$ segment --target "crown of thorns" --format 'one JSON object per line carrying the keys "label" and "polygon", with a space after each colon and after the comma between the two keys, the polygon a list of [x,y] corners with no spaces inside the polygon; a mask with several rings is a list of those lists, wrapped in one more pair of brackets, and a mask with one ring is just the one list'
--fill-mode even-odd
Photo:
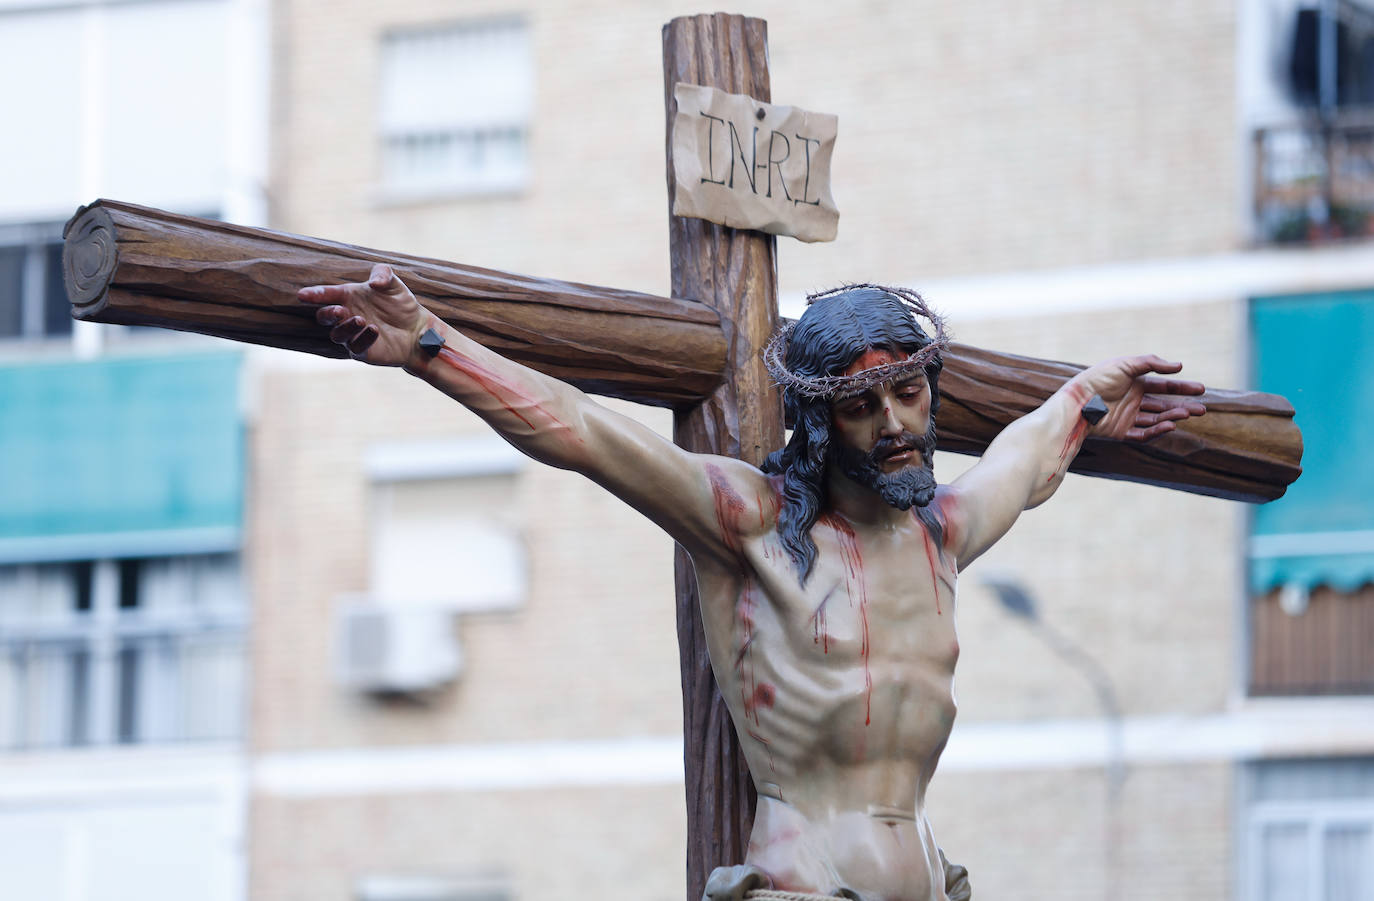
{"label": "crown of thorns", "polygon": [[797,323],[791,322],[782,327],[764,349],[763,357],[765,365],[777,386],[806,398],[831,398],[851,396],[926,367],[949,345],[943,318],[929,308],[920,295],[914,290],[865,283],[850,285],[808,295],[807,305],[827,297],[856,289],[875,289],[898,299],[912,314],[926,320],[930,327],[929,343],[904,359],[871,367],[850,375],[805,376],[788,369],[784,361],[791,334]]}

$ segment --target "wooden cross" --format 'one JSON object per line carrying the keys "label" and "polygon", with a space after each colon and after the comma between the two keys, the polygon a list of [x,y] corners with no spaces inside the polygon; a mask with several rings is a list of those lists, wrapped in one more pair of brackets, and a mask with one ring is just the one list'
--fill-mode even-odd
{"label": "wooden cross", "polygon": [[[692,451],[735,456],[757,465],[784,441],[782,405],[758,353],[778,325],[775,237],[670,215],[671,298],[535,278],[194,218],[102,199],[78,211],[65,229],[64,277],[77,319],[165,327],[336,357],[344,355],[294,297],[302,285],[362,281],[374,262],[388,262],[428,308],[453,326],[504,355],[592,392],[675,409],[674,441]],[[1212,391],[1202,398],[1209,413],[1146,445],[1088,440],[1071,470],[1253,503],[1276,499],[1300,472],[1301,437],[1284,398],[1243,391]],[[683,694],[688,842],[688,898],[696,901],[712,867],[743,862],[753,816],[755,793],[730,720],[712,676],[699,614],[692,567],[680,547],[676,559],[677,617]],[[940,384],[939,448],[979,454],[1006,423],[1035,408],[1081,367],[953,345]],[[679,81],[771,101],[764,20],[716,13],[675,19],[662,30],[668,128],[676,112],[672,88]],[[670,203],[674,176],[670,133],[667,167]]]}

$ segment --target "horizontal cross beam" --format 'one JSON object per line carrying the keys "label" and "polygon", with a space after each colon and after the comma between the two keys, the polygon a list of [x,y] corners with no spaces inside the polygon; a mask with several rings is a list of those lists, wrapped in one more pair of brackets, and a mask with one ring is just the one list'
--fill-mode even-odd
{"label": "horizontal cross beam", "polygon": [[[171,328],[334,357],[344,354],[294,299],[299,286],[364,280],[373,262],[388,262],[429,309],[476,340],[517,361],[596,393],[660,406],[681,407],[702,401],[722,382],[728,346],[716,312],[695,301],[512,274],[171,213],[103,199],[79,210],[65,228],[64,277],[76,319]],[[1300,472],[1302,443],[1291,405],[1281,397],[1257,392],[1213,390],[1202,397],[1209,415],[1182,423],[1178,430],[1146,444],[1089,440],[1070,470],[1236,500],[1261,503],[1279,497]],[[938,427],[940,449],[978,455],[1010,421],[1038,406],[1081,367],[955,345],[947,352]]]}

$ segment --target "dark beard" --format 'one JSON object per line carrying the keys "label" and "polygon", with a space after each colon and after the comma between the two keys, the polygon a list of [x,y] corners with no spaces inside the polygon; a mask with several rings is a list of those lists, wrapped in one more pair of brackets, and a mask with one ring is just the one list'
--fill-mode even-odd
{"label": "dark beard", "polygon": [[[866,454],[832,439],[828,451],[831,463],[843,474],[860,485],[876,492],[887,504],[901,510],[927,506],[933,498],[937,486],[933,472],[933,456],[936,440],[933,420],[926,434],[919,437],[909,432],[883,438]],[[879,461],[894,453],[909,449],[918,452],[923,465],[906,467],[894,473],[884,473],[879,466]]]}

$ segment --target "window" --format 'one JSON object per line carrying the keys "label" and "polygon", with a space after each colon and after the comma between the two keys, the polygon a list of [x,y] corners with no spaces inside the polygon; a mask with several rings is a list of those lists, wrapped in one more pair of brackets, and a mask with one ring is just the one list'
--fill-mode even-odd
{"label": "window", "polygon": [[1305,242],[1368,236],[1374,230],[1374,131],[1368,112],[1374,104],[1374,13],[1368,0],[1244,0],[1241,13],[1242,107],[1252,151],[1255,229],[1261,241]]}
{"label": "window", "polygon": [[1374,896],[1374,757],[1337,760],[1292,760],[1260,762],[1247,766],[1243,775],[1242,896],[1249,901],[1366,901]]}
{"label": "window", "polygon": [[47,223],[0,228],[0,339],[33,339],[51,336],[67,336],[72,332],[73,324],[63,282],[61,264],[62,244],[60,223]]}
{"label": "window", "polygon": [[371,577],[365,595],[339,597],[336,608],[336,664],[341,684],[380,695],[420,693],[449,683],[462,672],[462,652],[458,644],[456,614],[510,611],[524,603],[527,591],[527,564],[517,503],[518,472],[525,458],[496,436],[445,441],[384,444],[370,448],[365,466],[370,479]]}
{"label": "window", "polygon": [[[62,236],[63,223],[0,224],[0,342],[71,338],[75,328],[64,282],[62,258],[64,244]],[[161,342],[186,340],[186,333],[157,327],[86,323],[88,348],[97,348],[109,344],[152,338]],[[191,214],[211,218],[220,218],[213,212],[194,210]]]}
{"label": "window", "polygon": [[500,438],[484,436],[465,440],[376,446],[369,453],[368,470],[372,480],[372,571],[370,593],[374,602],[394,606],[437,606],[458,612],[512,609],[524,602],[527,584],[527,565],[516,498],[518,472],[526,459]]}
{"label": "window", "polygon": [[1249,608],[1250,651],[1249,692],[1258,695],[1352,694],[1374,691],[1374,466],[1368,465],[1368,448],[1374,445],[1374,422],[1365,412],[1374,409],[1374,290],[1322,295],[1258,298],[1250,305],[1256,386],[1261,390],[1281,394],[1293,402],[1304,439],[1303,473],[1282,498],[1253,509],[1249,559],[1251,601]]}
{"label": "window", "polygon": [[237,554],[204,555],[0,566],[0,749],[56,748],[98,744],[231,739],[242,733],[243,649],[246,616]]}
{"label": "window", "polygon": [[527,26],[519,20],[505,19],[391,32],[381,40],[380,124],[382,147],[382,181],[387,194],[394,196],[426,196],[436,193],[479,193],[521,190],[528,179],[528,134],[533,102],[533,62]]}

